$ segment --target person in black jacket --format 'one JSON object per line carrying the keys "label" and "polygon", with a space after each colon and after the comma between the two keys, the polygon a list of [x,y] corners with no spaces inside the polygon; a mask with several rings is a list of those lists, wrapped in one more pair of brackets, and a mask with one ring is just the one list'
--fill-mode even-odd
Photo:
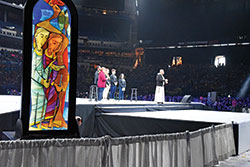
{"label": "person in black jacket", "polygon": [[119,100],[124,100],[124,94],[126,87],[126,81],[123,73],[120,74],[119,85]]}
{"label": "person in black jacket", "polygon": [[168,84],[168,80],[164,78],[164,71],[162,68],[157,75],[156,78],[156,84],[155,97],[154,101],[160,104],[163,104],[165,101],[165,94],[164,85],[167,84]]}
{"label": "person in black jacket", "polygon": [[101,66],[97,66],[97,69],[94,76],[94,85],[97,85],[99,75],[100,69],[101,71]]}
{"label": "person in black jacket", "polygon": [[114,69],[110,70],[112,71],[112,73],[110,77],[111,86],[110,91],[110,99],[114,99],[117,85],[118,84],[117,77],[115,74],[116,74],[116,70]]}

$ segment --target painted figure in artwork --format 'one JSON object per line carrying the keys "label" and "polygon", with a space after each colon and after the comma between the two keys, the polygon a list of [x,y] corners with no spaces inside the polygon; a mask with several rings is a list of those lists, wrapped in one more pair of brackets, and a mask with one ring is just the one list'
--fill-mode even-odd
{"label": "painted figure in artwork", "polygon": [[[49,68],[47,76],[48,76],[47,81],[51,82],[50,83],[48,88],[44,87],[44,92],[46,97],[47,103],[47,104],[43,126],[49,128],[47,127],[51,127],[54,115],[55,115],[58,110],[60,102],[59,101],[58,92],[61,92],[61,87],[59,82],[59,85],[55,83],[58,73],[60,70],[65,68],[65,66],[64,65],[58,66],[57,55],[57,54],[61,48],[63,40],[63,38],[60,34],[52,33],[51,33],[47,43],[48,43],[48,47],[45,51],[44,55],[43,56],[43,67],[44,69]],[[47,124],[46,122],[45,120],[47,120]]]}
{"label": "painted figure in artwork", "polygon": [[47,101],[44,95],[43,87],[48,87],[49,83],[45,81],[45,71],[43,67],[42,57],[43,51],[42,47],[45,43],[46,42],[50,32],[43,28],[38,28],[35,33],[33,46],[34,48],[32,58],[32,67],[31,94],[31,108],[30,121],[31,125],[37,126],[40,125],[43,115],[45,109],[43,107],[47,105]]}
{"label": "painted figure in artwork", "polygon": [[31,94],[31,100],[30,125],[30,130],[45,130],[57,128],[58,129],[67,129],[67,120],[65,120],[65,112],[68,109],[65,107],[66,101],[65,99],[68,92],[69,76],[69,55],[68,48],[70,43],[69,24],[69,14],[63,2],[59,0],[53,0],[47,1],[39,0],[47,3],[45,7],[53,10],[53,15],[45,20],[42,21],[35,24],[34,35],[34,41],[32,63],[32,71]]}

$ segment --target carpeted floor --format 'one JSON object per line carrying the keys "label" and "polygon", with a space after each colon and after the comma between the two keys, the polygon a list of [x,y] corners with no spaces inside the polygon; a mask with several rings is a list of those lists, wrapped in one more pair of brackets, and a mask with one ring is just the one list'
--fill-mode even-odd
{"label": "carpeted floor", "polygon": [[228,159],[219,163],[219,165],[214,166],[217,167],[250,167],[250,150],[237,156],[231,157]]}

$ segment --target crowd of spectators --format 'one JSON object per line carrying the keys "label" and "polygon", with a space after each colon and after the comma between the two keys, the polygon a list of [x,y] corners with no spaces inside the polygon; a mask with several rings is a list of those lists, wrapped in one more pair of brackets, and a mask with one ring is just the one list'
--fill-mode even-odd
{"label": "crowd of spectators", "polygon": [[214,103],[210,102],[207,98],[205,98],[200,102],[202,102],[207,105],[210,109],[221,111],[236,111],[240,112],[245,108],[250,108],[250,96],[248,96],[243,98],[239,97],[217,97],[216,101]]}
{"label": "crowd of spectators", "polygon": [[78,52],[78,62],[85,63],[90,63],[111,65],[115,67],[126,66],[133,66],[134,57],[127,57],[123,56],[121,59],[121,56],[115,54],[113,55],[107,55],[104,53],[101,54],[97,53],[96,54],[90,53],[84,53]]}
{"label": "crowd of spectators", "polygon": [[[246,108],[250,108],[250,96],[247,96],[243,98],[241,97],[230,97],[232,96],[224,97],[218,96],[214,102],[210,99],[211,98],[201,96],[199,97],[191,97],[191,101],[194,102],[200,102],[204,104],[208,107],[208,109],[220,111],[235,111],[242,112],[242,109]],[[169,95],[165,96],[165,101],[168,102],[181,102],[183,96],[167,96]],[[142,95],[138,96],[138,100],[149,101],[154,101],[154,94],[150,94],[148,95]],[[130,98],[129,96],[128,99]]]}
{"label": "crowd of spectators", "polygon": [[[185,94],[189,94],[193,96],[193,101],[198,101],[206,104],[209,108],[217,110],[225,110],[229,111],[238,109],[246,106],[250,107],[249,96],[249,90],[246,98],[234,98],[240,90],[244,82],[249,75],[250,67],[246,65],[236,66],[230,66],[230,65],[218,67],[209,64],[205,65],[193,64],[184,64],[177,67],[160,67],[165,69],[165,77],[168,79],[169,83],[165,88],[166,92],[166,101],[179,102]],[[127,84],[126,94],[125,98],[129,98],[131,88],[138,88],[138,99],[152,101],[154,100],[155,80],[156,75],[160,68],[156,65],[149,65],[139,66],[135,69],[133,69],[131,58],[115,57],[110,56],[109,58],[100,58],[100,63],[98,65],[104,66],[111,69],[116,68],[118,77],[120,73],[124,73],[126,78]],[[0,94],[20,94],[21,90],[21,73],[22,55],[20,52],[0,50]],[[88,59],[80,57],[78,59],[77,96],[79,97],[88,98],[89,87],[93,84],[94,76],[96,65],[95,63],[88,62],[88,60],[96,60],[90,56],[92,55],[87,55]],[[212,103],[207,97],[207,92],[216,91],[218,96],[216,101]]]}
{"label": "crowd of spectators", "polygon": [[[205,103],[210,109],[231,111],[232,110],[240,110],[242,107],[250,105],[249,101],[249,97],[245,98],[233,98],[227,96],[236,96],[240,90],[250,71],[250,67],[248,65],[234,66],[229,65],[216,67],[210,64],[184,64],[184,65],[172,67],[161,67],[165,69],[165,76],[170,83],[165,87],[166,91],[166,101],[179,102],[185,94],[189,94],[193,96],[193,101]],[[156,75],[160,67],[152,65],[139,66],[135,69],[122,67],[117,66],[118,63],[112,62],[108,63],[104,65],[109,68],[116,68],[118,75],[124,72],[127,83],[126,98],[130,99],[131,88],[138,88],[138,99],[152,101],[154,100],[155,80]],[[84,98],[88,97],[89,86],[93,84],[93,80],[95,71],[95,67],[90,65],[79,65],[78,82],[77,95]],[[207,97],[208,93],[213,91],[217,92],[217,99],[213,104]],[[237,101],[237,105],[232,107],[232,101]],[[120,58],[120,62],[124,59]]]}
{"label": "crowd of spectators", "polygon": [[19,52],[11,51],[7,51],[2,49],[1,51],[0,49],[0,94],[16,94],[14,95],[20,94],[21,90],[21,70],[22,54]]}
{"label": "crowd of spectators", "polygon": [[11,48],[16,49],[22,49],[22,40],[19,38],[8,37],[6,36],[2,37],[0,34],[0,45],[1,47],[10,48],[11,45]]}

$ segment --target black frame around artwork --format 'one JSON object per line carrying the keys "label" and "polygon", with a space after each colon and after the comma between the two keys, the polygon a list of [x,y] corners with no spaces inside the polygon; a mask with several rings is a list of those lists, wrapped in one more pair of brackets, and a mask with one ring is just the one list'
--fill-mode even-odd
{"label": "black frame around artwork", "polygon": [[77,66],[77,50],[78,28],[78,16],[76,8],[71,0],[62,0],[68,7],[71,13],[71,45],[70,52],[71,50],[70,62],[69,93],[68,130],[53,130],[31,131],[29,129],[30,106],[31,86],[31,78],[32,56],[32,25],[33,9],[34,5],[39,1],[37,0],[28,0],[25,5],[24,14],[23,39],[23,64],[22,87],[22,100],[21,113],[22,129],[22,133],[21,138],[38,138],[67,137],[78,137],[78,127],[75,120],[76,91]]}

